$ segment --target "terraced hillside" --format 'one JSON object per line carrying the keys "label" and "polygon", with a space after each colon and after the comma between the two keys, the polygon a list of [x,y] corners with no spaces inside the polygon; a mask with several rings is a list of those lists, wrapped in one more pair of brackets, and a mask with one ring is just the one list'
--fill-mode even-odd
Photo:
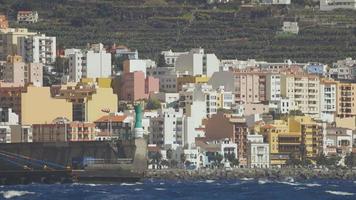
{"label": "terraced hillside", "polygon": [[[318,61],[328,63],[350,56],[356,57],[356,11],[345,11],[321,12],[316,9],[302,9],[296,6],[286,7],[245,7],[234,5],[213,8],[213,6],[170,3],[154,5],[146,4],[142,1],[104,0],[85,1],[81,0],[34,0],[27,4],[17,0],[0,0],[0,11],[5,12],[10,18],[12,27],[20,26],[14,21],[17,10],[29,8],[38,11],[41,19],[39,23],[26,26],[30,29],[58,37],[58,44],[62,47],[81,47],[90,42],[102,42],[106,44],[118,43],[127,45],[132,48],[139,50],[141,57],[155,57],[162,50],[171,48],[175,50],[185,50],[195,47],[202,47],[211,52],[215,52],[221,58],[237,58],[242,59],[253,58],[271,61],[281,61],[288,58],[301,62],[310,61]],[[301,29],[299,35],[276,34],[285,20],[297,20]]]}

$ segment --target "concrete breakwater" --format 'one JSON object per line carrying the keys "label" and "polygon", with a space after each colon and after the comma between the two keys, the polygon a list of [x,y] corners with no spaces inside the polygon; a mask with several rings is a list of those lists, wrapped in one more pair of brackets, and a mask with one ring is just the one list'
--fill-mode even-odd
{"label": "concrete breakwater", "polygon": [[198,180],[221,179],[244,179],[248,178],[259,179],[284,180],[288,178],[292,178],[296,180],[317,179],[335,179],[352,180],[356,180],[356,170],[344,169],[334,169],[330,170],[322,169],[291,168],[271,169],[244,169],[238,168],[240,169],[223,170],[225,169],[214,169],[192,170],[175,169],[153,170],[148,170],[145,174],[145,178],[149,179],[151,178],[155,179],[174,180]]}

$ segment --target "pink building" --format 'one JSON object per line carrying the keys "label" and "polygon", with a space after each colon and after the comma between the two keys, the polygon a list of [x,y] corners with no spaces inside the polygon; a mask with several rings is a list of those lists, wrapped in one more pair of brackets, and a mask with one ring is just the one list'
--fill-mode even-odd
{"label": "pink building", "polygon": [[129,101],[135,101],[141,99],[148,99],[150,93],[153,92],[158,92],[159,90],[159,80],[155,78],[149,76],[145,78],[144,72],[140,71],[134,71],[136,72],[124,73],[122,76],[120,86],[120,100]]}

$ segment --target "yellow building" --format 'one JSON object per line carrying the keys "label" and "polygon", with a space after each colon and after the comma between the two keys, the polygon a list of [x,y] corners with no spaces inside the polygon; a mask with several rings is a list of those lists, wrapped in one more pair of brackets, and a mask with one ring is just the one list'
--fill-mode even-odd
{"label": "yellow building", "polygon": [[111,88],[112,79],[110,78],[95,78],[97,79],[89,78],[82,78],[80,81],[81,83],[86,84],[97,84],[98,87],[103,88]]}
{"label": "yellow building", "polygon": [[307,158],[314,158],[321,152],[322,148],[322,129],[320,125],[313,121],[311,117],[305,116],[293,116],[295,117],[290,117],[286,120],[274,120],[273,124],[264,125],[261,130],[269,144],[270,144],[271,162],[272,165],[284,165],[291,155],[298,159]]}
{"label": "yellow building", "polygon": [[346,118],[356,116],[356,107],[355,103],[356,97],[356,83],[352,83],[338,82],[337,85],[337,106],[336,104],[337,112],[337,116],[341,118]]}
{"label": "yellow building", "polygon": [[72,104],[64,99],[56,99],[52,97],[51,98],[50,87],[40,87],[28,86],[26,92],[21,93],[21,123],[26,125],[39,124],[52,123],[53,120],[59,117],[64,117],[72,121]]}
{"label": "yellow building", "polygon": [[178,77],[177,80],[177,92],[181,91],[182,90],[182,86],[189,83],[207,83],[209,81],[209,77],[205,76],[199,76],[183,75],[185,76]]}
{"label": "yellow building", "polygon": [[105,114],[103,111],[117,112],[118,106],[118,99],[117,95],[113,93],[113,89],[109,87],[105,87],[106,84],[105,81],[101,82],[104,87],[98,87],[97,84],[93,84],[87,80],[84,80],[76,86],[63,86],[57,93],[57,98],[65,99],[69,101],[73,104],[73,121],[80,121],[93,122]]}

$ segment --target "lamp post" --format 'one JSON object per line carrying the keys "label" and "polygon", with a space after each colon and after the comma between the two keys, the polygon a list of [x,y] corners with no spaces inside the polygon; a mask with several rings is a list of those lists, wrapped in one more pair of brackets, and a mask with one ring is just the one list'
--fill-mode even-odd
{"label": "lamp post", "polygon": [[107,109],[102,109],[101,111],[108,114],[107,127],[107,128],[109,132],[110,138],[111,136],[111,132],[112,126],[111,128],[112,124],[111,126],[112,123],[111,122],[110,113],[110,109],[106,108]]}

